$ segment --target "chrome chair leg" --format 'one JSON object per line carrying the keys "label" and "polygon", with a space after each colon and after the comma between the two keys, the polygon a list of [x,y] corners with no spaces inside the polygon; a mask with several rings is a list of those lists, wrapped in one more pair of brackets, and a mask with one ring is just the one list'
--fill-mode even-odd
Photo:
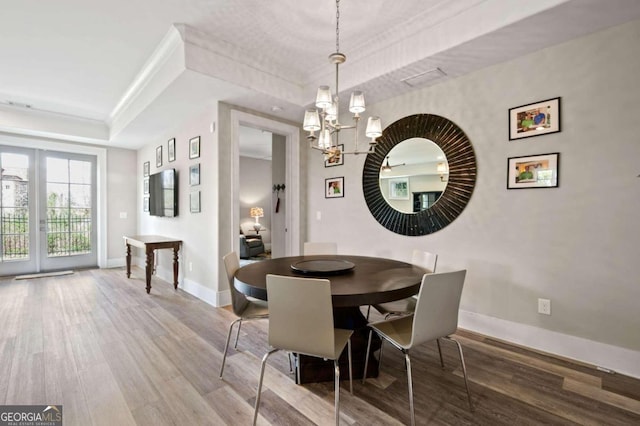
{"label": "chrome chair leg", "polygon": [[466,389],[468,398],[469,408],[470,406],[470,412],[474,410],[472,403],[468,381],[465,363],[461,345],[458,341],[449,337],[444,337],[448,340],[452,341],[457,345],[459,353],[465,384]]}
{"label": "chrome chair leg", "polygon": [[335,382],[334,386],[335,388],[335,420],[336,426],[339,426],[339,394],[340,378],[339,364],[338,359],[334,360]]}
{"label": "chrome chair leg", "polygon": [[405,354],[405,358],[407,373],[409,398],[410,410],[411,426],[415,426],[415,422],[414,401],[413,396],[412,381],[411,364],[409,355],[408,351],[403,351]]}
{"label": "chrome chair leg", "polygon": [[365,361],[362,383],[364,384],[366,379],[367,373],[368,363],[372,338],[373,329],[370,329],[369,334],[367,347]]}
{"label": "chrome chair leg", "polygon": [[237,330],[236,338],[235,340],[234,349],[237,349],[237,347],[240,331],[242,323],[242,319],[239,319],[239,324]]}
{"label": "chrome chair leg", "polygon": [[439,338],[436,338],[437,348],[438,346],[439,356],[442,369],[443,368],[444,368],[443,356],[442,354],[440,342]]}
{"label": "chrome chair leg", "polygon": [[256,397],[255,407],[254,412],[253,425],[256,425],[261,394],[261,390],[266,362],[269,356],[279,350],[279,349],[272,348],[264,355],[262,360],[259,380]]}
{"label": "chrome chair leg", "polygon": [[228,335],[226,341],[225,348],[223,354],[223,358],[219,377],[222,378],[225,365],[228,348],[233,326],[238,322],[242,320],[241,319],[237,319],[231,323],[229,327]]}
{"label": "chrome chair leg", "polygon": [[378,362],[379,364],[378,368],[379,370],[382,364],[383,347],[384,345],[385,339],[381,339],[381,344],[379,354],[379,358]]}
{"label": "chrome chair leg", "polygon": [[351,346],[351,342],[350,338],[347,342],[348,355],[349,369],[350,390],[350,392],[353,396],[353,391],[352,370],[352,353]]}

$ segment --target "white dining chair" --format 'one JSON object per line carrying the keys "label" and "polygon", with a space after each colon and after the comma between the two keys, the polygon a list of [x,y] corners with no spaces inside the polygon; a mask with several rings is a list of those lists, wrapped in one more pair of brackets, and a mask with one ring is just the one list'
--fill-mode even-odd
{"label": "white dining chair", "polygon": [[[418,297],[414,295],[410,297],[395,301],[382,303],[373,305],[373,307],[387,319],[391,316],[404,315],[412,313],[415,309],[415,305]],[[437,263],[438,255],[427,251],[417,250],[413,250],[411,263],[415,265],[423,268],[429,273],[435,273]],[[369,319],[370,305],[367,311],[367,319]]]}
{"label": "white dining chair", "polygon": [[[364,371],[367,371],[372,336],[374,332],[404,353],[407,372],[411,425],[415,425],[415,417],[411,365],[409,353],[411,349],[425,342],[442,338],[453,342],[457,345],[470,409],[473,410],[462,348],[459,342],[450,337],[457,329],[460,300],[466,274],[466,270],[452,272],[431,274],[424,274],[414,313],[408,316],[396,317],[383,321],[369,324],[370,329],[366,354]],[[366,375],[362,377],[365,384]]]}
{"label": "white dining chair", "polygon": [[[256,397],[253,424],[256,424],[260,402],[261,391],[266,363],[269,356],[280,349],[294,353],[317,357],[334,361],[335,401],[335,424],[339,425],[339,390],[340,378],[339,359],[346,345],[348,352],[350,391],[353,395],[352,376],[351,347],[350,337],[354,331],[334,328],[334,323],[330,281],[325,279],[291,277],[268,274],[266,278],[267,292],[270,310],[268,337],[270,349],[263,357]],[[297,371],[299,379],[299,363],[297,363]]]}
{"label": "white dining chair", "polygon": [[238,325],[234,348],[237,348],[241,325],[243,321],[259,319],[267,319],[269,315],[267,302],[255,299],[249,299],[243,294],[234,288],[234,276],[239,267],[239,259],[236,252],[231,252],[223,257],[223,259],[231,293],[232,308],[234,313],[238,318],[230,324],[224,350],[222,363],[219,377],[222,378],[226,360],[227,353],[233,327],[237,322]]}
{"label": "white dining chair", "polygon": [[337,243],[333,242],[305,242],[303,248],[303,255],[337,255]]}

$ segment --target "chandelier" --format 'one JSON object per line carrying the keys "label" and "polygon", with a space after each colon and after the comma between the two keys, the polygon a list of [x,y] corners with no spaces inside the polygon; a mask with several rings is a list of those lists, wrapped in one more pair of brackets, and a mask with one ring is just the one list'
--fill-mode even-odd
{"label": "chandelier", "polygon": [[[375,152],[376,139],[382,135],[381,119],[374,116],[368,118],[365,134],[370,140],[366,149],[360,150],[358,146],[358,125],[361,113],[365,112],[365,104],[363,91],[355,91],[350,95],[349,110],[352,114],[353,125],[344,125],[339,122],[339,65],[346,61],[346,56],[339,50],[339,6],[340,0],[336,0],[336,52],[329,55],[330,63],[335,64],[335,94],[332,94],[329,86],[322,86],[318,88],[315,104],[316,108],[305,110],[303,129],[309,132],[308,138],[311,148],[321,150],[325,155],[325,159],[329,160],[339,158],[341,154],[366,154]],[[353,151],[342,151],[338,148],[340,131],[353,128],[355,146]],[[318,137],[314,132],[319,132]]]}

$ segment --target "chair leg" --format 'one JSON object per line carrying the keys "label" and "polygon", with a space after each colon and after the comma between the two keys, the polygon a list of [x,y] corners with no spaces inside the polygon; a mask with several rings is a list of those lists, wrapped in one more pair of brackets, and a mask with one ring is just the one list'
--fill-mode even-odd
{"label": "chair leg", "polygon": [[264,355],[262,360],[259,380],[256,397],[255,407],[254,412],[253,425],[256,425],[261,394],[261,390],[266,362],[269,356],[280,349],[272,348]]}
{"label": "chair leg", "polygon": [[368,322],[370,313],[371,305],[368,305],[367,310],[366,319]]}
{"label": "chair leg", "polygon": [[369,359],[370,349],[372,338],[373,329],[370,329],[369,334],[367,347],[366,354],[364,370],[363,374],[362,383],[364,384],[366,379],[367,373],[368,363]]}
{"label": "chair leg", "polygon": [[457,345],[461,362],[461,363],[465,385],[467,393],[469,406],[471,411],[475,410],[474,409],[472,403],[468,381],[465,363],[462,348],[459,342],[456,340],[449,337],[446,337],[446,339],[452,341]]}
{"label": "chair leg", "polygon": [[443,356],[442,354],[440,342],[438,338],[436,338],[437,347],[438,347],[440,361],[441,363],[441,367],[444,368]]}
{"label": "chair leg", "polygon": [[239,325],[238,325],[236,337],[234,347],[234,349],[237,349],[237,347],[240,331],[242,323],[242,319],[239,320]]}
{"label": "chair leg", "polygon": [[353,396],[353,391],[352,370],[352,353],[351,346],[351,342],[350,338],[347,342],[348,353],[349,369],[350,390],[350,392]]}
{"label": "chair leg", "polygon": [[229,327],[228,335],[226,341],[221,368],[219,377],[222,378],[225,365],[228,348],[233,326],[238,322],[242,320],[239,318],[232,322]]}
{"label": "chair leg", "polygon": [[414,426],[415,424],[415,419],[414,404],[412,384],[412,379],[411,364],[409,355],[408,351],[403,351],[405,354],[405,359],[407,372],[408,386],[409,399],[410,411],[411,425]]}
{"label": "chair leg", "polygon": [[378,369],[380,369],[381,368],[382,362],[383,349],[384,345],[385,339],[381,339],[381,344],[379,353],[379,357],[378,364],[379,362]]}
{"label": "chair leg", "polygon": [[336,426],[339,426],[339,395],[340,377],[339,364],[338,359],[334,360],[335,379],[334,389],[335,387],[335,420]]}

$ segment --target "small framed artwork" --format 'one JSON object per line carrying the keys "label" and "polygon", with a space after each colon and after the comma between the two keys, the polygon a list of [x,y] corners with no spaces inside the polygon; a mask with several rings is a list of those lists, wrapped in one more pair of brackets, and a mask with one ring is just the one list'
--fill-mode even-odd
{"label": "small framed artwork", "polygon": [[344,144],[337,145],[337,150],[331,153],[325,154],[325,167],[339,166],[344,164],[344,157],[342,154],[344,150]]}
{"label": "small framed artwork", "polygon": [[156,167],[161,167],[163,163],[162,156],[162,145],[156,148]]}
{"label": "small framed artwork", "polygon": [[190,212],[193,213],[199,213],[201,210],[201,204],[200,191],[194,191],[190,193]]}
{"label": "small framed artwork", "polygon": [[144,197],[143,200],[143,211],[145,212],[149,212],[149,197]]}
{"label": "small framed artwork", "polygon": [[190,159],[199,158],[200,156],[200,136],[190,139],[189,144],[190,149],[189,152],[189,157]]}
{"label": "small framed artwork", "polygon": [[401,178],[395,178],[389,179],[389,199],[400,200],[409,200],[409,180],[406,176]]}
{"label": "small framed artwork", "polygon": [[172,162],[175,161],[175,138],[173,138],[168,140],[168,151],[167,149],[168,162]]}
{"label": "small framed artwork", "polygon": [[334,177],[325,179],[325,198],[335,198],[344,197],[344,177]]}
{"label": "small framed artwork", "polygon": [[145,194],[149,194],[149,179],[144,179],[143,184],[143,193]]}
{"label": "small framed artwork", "polygon": [[192,166],[190,166],[189,180],[190,178],[190,186],[200,185],[200,163],[197,164]]}
{"label": "small framed artwork", "polygon": [[509,109],[509,140],[513,140],[558,132],[560,132],[560,97],[551,99]]}
{"label": "small framed artwork", "polygon": [[559,157],[559,153],[543,154],[508,158],[507,189],[540,188],[549,188],[558,187]]}
{"label": "small framed artwork", "polygon": [[144,177],[148,177],[150,174],[150,162],[148,161],[143,163],[143,175]]}

